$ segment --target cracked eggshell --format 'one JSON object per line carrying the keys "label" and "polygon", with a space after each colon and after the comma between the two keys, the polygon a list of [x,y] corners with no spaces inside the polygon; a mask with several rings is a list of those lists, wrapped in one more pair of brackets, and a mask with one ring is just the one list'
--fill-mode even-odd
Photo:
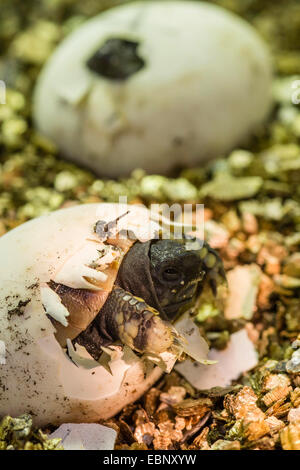
{"label": "cracked eggshell", "polygon": [[[189,166],[198,164],[205,159],[223,154],[244,141],[265,119],[270,109],[272,73],[271,60],[265,45],[253,28],[243,20],[219,7],[199,2],[180,1],[134,3],[114,8],[88,21],[71,35],[58,47],[40,75],[35,91],[34,114],[37,128],[57,144],[63,155],[92,169],[99,174],[113,177],[128,173],[138,166],[150,172],[165,173],[177,165]],[[85,63],[110,38],[127,39],[138,43],[138,54],[145,62],[145,66],[125,80],[119,81],[108,79],[90,70]]]}
{"label": "cracked eggshell", "polygon": [[[94,231],[95,223],[99,220],[110,221],[130,210],[128,216],[119,221],[120,226],[132,230],[141,241],[151,238],[158,227],[157,222],[150,222],[150,213],[146,208],[135,206],[126,206],[115,204],[89,204],[61,210],[28,222],[0,238],[0,256],[1,260],[0,275],[0,390],[0,416],[8,414],[14,416],[27,412],[32,414],[36,425],[59,424],[66,422],[91,422],[114,415],[127,404],[137,399],[158,379],[162,372],[158,367],[153,366],[148,369],[146,378],[144,364],[129,348],[111,352],[111,359],[106,366],[91,363],[91,357],[79,358],[78,363],[86,361],[87,367],[79,367],[69,359],[55,338],[53,325],[45,313],[43,301],[46,308],[55,305],[56,299],[45,294],[46,283],[59,277],[67,286],[69,280],[72,287],[87,287],[82,278],[82,274],[86,274],[85,262],[94,258],[88,249],[88,257],[85,246],[94,246],[95,254],[102,245]],[[58,316],[63,321],[69,319],[62,305],[58,302]],[[74,257],[82,268],[73,273]],[[73,355],[81,353],[80,347]]]}
{"label": "cracked eggshell", "polygon": [[0,365],[4,365],[6,362],[6,349],[5,344],[1,339],[0,342]]}
{"label": "cracked eggshell", "polygon": [[96,423],[82,424],[67,423],[62,425],[48,437],[51,439],[61,438],[61,444],[65,450],[114,450],[114,447],[117,436],[116,431],[108,427]]}
{"label": "cracked eggshell", "polygon": [[248,337],[246,329],[243,329],[231,335],[232,336],[226,349],[220,351],[213,349],[208,353],[208,359],[212,361],[216,361],[215,364],[207,365],[194,362],[187,360],[177,365],[175,369],[198,390],[207,390],[214,387],[225,387],[231,385],[232,381],[238,379],[240,375],[250,370],[258,364],[258,355],[253,344]]}

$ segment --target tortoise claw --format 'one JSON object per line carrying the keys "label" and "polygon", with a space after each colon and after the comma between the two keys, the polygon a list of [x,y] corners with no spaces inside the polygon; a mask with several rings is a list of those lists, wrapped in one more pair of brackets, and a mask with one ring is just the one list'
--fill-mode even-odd
{"label": "tortoise claw", "polygon": [[215,297],[217,296],[217,284],[215,279],[210,279],[209,282],[210,287],[212,292]]}
{"label": "tortoise claw", "polygon": [[209,285],[214,296],[216,297],[218,292],[218,286],[225,283],[227,286],[227,280],[225,271],[222,260],[217,252],[213,249],[206,243],[205,244],[202,250],[203,252],[203,261],[206,268],[206,279]]}

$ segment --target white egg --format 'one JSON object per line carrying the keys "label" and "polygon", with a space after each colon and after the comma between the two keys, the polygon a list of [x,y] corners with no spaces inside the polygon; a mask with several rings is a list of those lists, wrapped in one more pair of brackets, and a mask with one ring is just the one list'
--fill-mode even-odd
{"label": "white egg", "polygon": [[[0,238],[0,417],[7,414],[15,416],[25,413],[32,413],[36,425],[84,422],[93,422],[113,416],[127,404],[136,400],[160,377],[163,371],[157,364],[169,372],[175,364],[177,355],[167,351],[150,359],[134,353],[129,347],[117,343],[105,349],[99,361],[95,361],[83,346],[73,345],[70,339],[75,339],[71,327],[72,312],[63,305],[63,301],[49,285],[53,281],[67,287],[104,295],[103,304],[111,289],[118,271],[118,263],[109,264],[114,258],[114,247],[121,261],[134,242],[128,239],[104,243],[95,232],[95,225],[99,220],[110,222],[125,214],[118,222],[118,231],[125,230],[136,235],[137,240],[144,242],[154,237],[160,227],[146,208],[141,206],[114,204],[88,204],[60,210],[26,223]],[[187,352],[198,361],[207,356],[208,348],[198,331],[188,338],[184,325],[177,330],[187,339]],[[113,283],[102,285],[105,276]],[[79,303],[80,316],[86,316]],[[65,345],[60,341],[63,336],[67,339]],[[90,311],[93,304],[88,299]],[[87,326],[92,321],[88,318]]]}
{"label": "white egg", "polygon": [[[34,98],[34,115],[37,128],[56,143],[64,156],[103,175],[114,177],[130,173],[135,168],[140,167],[150,172],[166,173],[175,167],[197,165],[209,158],[222,155],[243,142],[267,117],[271,104],[272,67],[270,57],[265,45],[253,28],[243,20],[219,7],[199,2],[179,1],[134,3],[111,9],[88,21],[69,36],[56,50],[39,77]],[[120,42],[124,47],[120,53]]]}
{"label": "white egg", "polygon": [[[120,214],[119,210],[125,212],[124,207],[112,204],[92,204],[61,210],[31,221],[3,236],[0,241],[1,268],[0,273],[0,338],[6,349],[6,360],[0,363],[0,416],[7,414],[14,416],[27,412],[32,413],[37,425],[56,424],[67,422],[90,422],[113,415],[129,402],[138,398],[163,372],[155,366],[144,381],[144,366],[134,353],[127,351],[127,357],[117,354],[110,364],[112,373],[89,358],[84,367],[79,367],[72,362],[54,337],[55,330],[45,311],[46,306],[43,301],[43,289],[48,289],[46,284],[50,279],[64,281],[65,285],[82,288],[88,260],[85,248],[92,245],[95,259],[101,244],[94,240],[93,228],[98,219],[111,220]],[[131,206],[128,224],[135,233],[143,232],[149,224],[148,210]],[[77,263],[77,272],[74,273],[74,258]]]}

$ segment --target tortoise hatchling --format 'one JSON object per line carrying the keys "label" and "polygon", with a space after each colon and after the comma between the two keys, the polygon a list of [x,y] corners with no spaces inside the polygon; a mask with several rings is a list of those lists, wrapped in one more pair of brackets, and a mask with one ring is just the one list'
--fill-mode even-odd
{"label": "tortoise hatchling", "polygon": [[65,422],[90,422],[111,417],[126,405],[141,396],[160,376],[163,368],[169,371],[181,353],[189,349],[185,339],[176,330],[176,321],[194,305],[202,290],[208,285],[216,293],[218,281],[225,277],[222,264],[216,252],[206,243],[191,237],[180,239],[164,239],[161,225],[153,219],[150,211],[142,206],[114,204],[87,204],[61,210],[26,223],[3,236],[0,241],[0,342],[6,348],[0,364],[0,415],[16,415],[27,412],[32,414],[37,425],[58,424]]}

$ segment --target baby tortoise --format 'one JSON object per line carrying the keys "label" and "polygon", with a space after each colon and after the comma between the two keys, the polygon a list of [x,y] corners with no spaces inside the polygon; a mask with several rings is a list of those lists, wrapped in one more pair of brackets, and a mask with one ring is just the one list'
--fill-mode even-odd
{"label": "baby tortoise", "polygon": [[210,284],[213,291],[224,273],[219,256],[207,245],[196,239],[175,240],[176,234],[183,232],[182,225],[165,218],[141,205],[95,203],[65,208],[28,222],[1,237],[0,252],[2,263],[0,267],[0,367],[1,373],[0,414],[17,416],[23,413],[32,413],[37,426],[55,425],[68,422],[79,423],[97,422],[110,418],[143,395],[165,372],[170,372],[181,354],[190,354],[196,360],[204,358],[207,350],[202,343],[200,333],[191,327],[187,332],[177,324],[177,317],[190,306],[196,307],[201,300],[197,295]]}
{"label": "baby tortoise", "polygon": [[[195,238],[179,239],[155,239],[145,242],[136,241],[127,252],[120,264],[115,282],[104,304],[90,324],[78,335],[73,338],[73,342],[85,347],[94,359],[98,360],[102,352],[101,346],[107,346],[118,340],[132,349],[141,353],[158,354],[176,347],[178,340],[176,333],[171,324],[185,311],[192,307],[204,288],[208,285],[216,296],[218,282],[226,278],[222,262],[218,254],[207,243]],[[70,293],[72,301],[80,302],[82,312],[82,304],[88,301],[91,306],[91,297],[96,294],[56,284],[52,282],[51,286],[59,295],[62,299],[64,304],[70,306]]]}

